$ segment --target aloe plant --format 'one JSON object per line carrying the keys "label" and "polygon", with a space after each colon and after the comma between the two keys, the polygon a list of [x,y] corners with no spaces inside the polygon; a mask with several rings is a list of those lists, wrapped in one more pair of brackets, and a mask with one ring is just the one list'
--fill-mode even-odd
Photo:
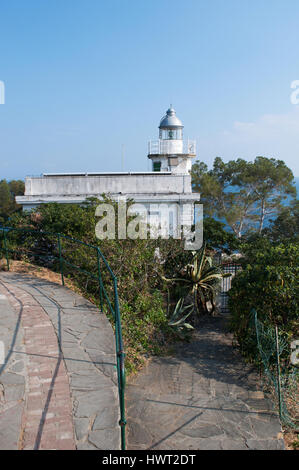
{"label": "aloe plant", "polygon": [[170,319],[168,324],[173,327],[180,336],[186,336],[187,332],[193,329],[193,326],[188,323],[186,323],[186,319],[190,316],[194,309],[194,307],[191,303],[191,305],[184,306],[184,298],[180,298],[176,305],[173,313]]}
{"label": "aloe plant", "polygon": [[193,252],[193,258],[191,263],[187,265],[181,278],[163,279],[168,282],[176,282],[182,284],[184,289],[194,297],[194,304],[197,308],[198,313],[203,310],[205,313],[209,313],[207,303],[211,302],[212,307],[211,314],[215,309],[215,304],[216,294],[222,278],[232,276],[228,273],[224,274],[219,266],[214,265],[211,257],[206,254],[206,245],[205,243],[198,252]]}

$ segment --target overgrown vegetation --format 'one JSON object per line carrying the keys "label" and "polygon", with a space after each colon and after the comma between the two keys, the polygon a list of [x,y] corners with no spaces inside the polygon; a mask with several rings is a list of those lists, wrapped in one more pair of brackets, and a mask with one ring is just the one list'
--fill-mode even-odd
{"label": "overgrown vegetation", "polygon": [[236,337],[244,355],[252,361],[257,361],[258,357],[254,335],[252,329],[250,313],[253,308],[257,310],[260,320],[265,326],[273,327],[278,326],[281,333],[287,336],[289,342],[293,339],[297,339],[299,332],[299,292],[298,287],[299,265],[299,245],[294,243],[280,243],[275,245],[268,239],[262,237],[242,246],[243,257],[240,261],[242,269],[233,280],[231,289],[229,293],[229,303],[231,315],[230,326]]}
{"label": "overgrown vegetation", "polygon": [[[299,394],[298,369],[291,361],[292,341],[299,339],[299,295],[298,282],[299,270],[298,213],[292,212],[290,207],[281,212],[280,216],[260,235],[251,236],[241,246],[243,257],[240,261],[242,265],[242,271],[238,272],[232,283],[232,287],[229,293],[229,304],[231,313],[230,326],[245,358],[259,367],[264,373],[267,390],[271,392],[274,399],[277,403],[286,438],[287,445],[291,448],[296,449],[296,432],[293,427],[298,428],[299,417],[298,398]],[[258,322],[253,321],[252,309],[256,309]],[[283,219],[286,213],[288,218]],[[279,350],[279,363],[277,356]]]}
{"label": "overgrown vegetation", "polygon": [[184,296],[190,296],[193,300],[193,304],[196,309],[198,314],[204,313],[206,314],[214,312],[216,307],[216,296],[222,278],[231,276],[228,274],[223,274],[220,267],[214,265],[212,257],[207,254],[206,243],[205,243],[198,252],[194,252],[192,260],[181,272],[180,277],[164,278],[167,283],[180,285]]}
{"label": "overgrown vegetation", "polygon": [[213,168],[209,170],[205,163],[198,161],[192,166],[192,183],[194,191],[201,193],[201,201],[204,205],[205,214],[225,221],[238,239],[249,233],[262,233],[266,221],[277,216],[283,208],[283,203],[296,197],[296,190],[293,173],[283,161],[259,156],[252,163],[241,159],[233,160],[226,163],[219,157],[215,158]]}
{"label": "overgrown vegetation", "polygon": [[[184,250],[183,241],[171,239],[145,240],[138,239],[112,240],[98,240],[95,235],[95,226],[99,219],[95,215],[95,209],[100,201],[90,198],[84,205],[62,204],[45,204],[30,213],[15,213],[10,220],[10,225],[19,228],[27,227],[37,231],[40,235],[10,233],[9,238],[10,247],[21,249],[19,257],[26,258],[32,262],[48,266],[59,272],[59,263],[51,257],[51,253],[58,257],[57,237],[45,233],[60,233],[99,247],[117,278],[124,339],[126,347],[128,371],[134,371],[139,367],[145,356],[165,352],[170,342],[181,337],[176,325],[172,325],[168,314],[181,296],[182,292],[178,286],[169,286],[163,279],[168,277],[181,275],[182,268],[192,261],[192,253]],[[85,270],[93,273],[97,273],[97,259],[95,250],[74,243],[62,237],[61,242],[63,256],[71,262]],[[98,282],[65,265],[64,271],[93,301],[99,304],[100,295]],[[113,293],[108,271],[102,266],[103,281],[112,300]],[[42,259],[34,254],[44,255]],[[106,198],[105,202],[113,202]],[[116,211],[118,206],[114,203]]]}
{"label": "overgrown vegetation", "polygon": [[24,182],[20,180],[13,180],[8,182],[4,179],[0,181],[0,225],[6,223],[11,215],[21,210],[20,206],[16,204],[15,200],[15,196],[24,195]]}
{"label": "overgrown vegetation", "polygon": [[295,200],[288,206],[281,208],[277,218],[272,220],[268,227],[264,229],[261,234],[249,234],[240,245],[242,271],[237,274],[232,283],[232,288],[229,293],[231,315],[231,327],[235,334],[243,353],[253,361],[256,357],[256,352],[250,340],[250,321],[249,316],[251,308],[257,308],[259,319],[267,325],[274,327],[278,326],[281,332],[286,335],[289,340],[299,338],[299,291],[298,286],[299,264],[299,201]]}
{"label": "overgrown vegetation", "polygon": [[[58,257],[57,237],[49,233],[60,233],[99,247],[117,278],[124,339],[126,347],[128,371],[137,370],[146,355],[162,353],[167,350],[169,344],[176,339],[188,339],[191,329],[180,323],[181,314],[184,306],[176,312],[180,314],[175,323],[172,313],[176,304],[182,296],[186,297],[186,290],[195,292],[198,314],[207,313],[207,301],[214,301],[213,284],[220,279],[220,270],[213,267],[211,258],[207,256],[205,248],[200,253],[200,258],[185,250],[183,240],[165,239],[154,240],[150,239],[98,240],[95,235],[95,227],[99,219],[95,214],[95,210],[100,201],[91,197],[84,205],[62,204],[45,204],[30,213],[15,213],[10,220],[10,225],[20,229],[26,227],[37,231],[40,235],[10,233],[9,238],[10,247],[18,248],[20,258],[39,264],[46,265],[59,272],[59,262],[51,257],[51,253]],[[76,244],[65,238],[61,238],[62,255],[68,260],[88,272],[97,273],[97,259],[95,250]],[[100,300],[99,285],[97,281],[65,265],[64,271],[89,297],[93,301],[99,304]],[[217,234],[213,242],[213,232],[210,231],[209,245],[218,247],[226,238],[225,232],[221,224],[217,224]],[[113,292],[108,272],[102,264],[103,281],[112,300]],[[180,282],[167,283],[164,279],[185,277],[188,285],[182,286]],[[199,271],[199,280],[193,283],[191,270]],[[104,202],[113,203],[117,215],[118,206],[105,196]],[[212,276],[205,282],[208,273]],[[36,254],[44,256],[39,258]]]}

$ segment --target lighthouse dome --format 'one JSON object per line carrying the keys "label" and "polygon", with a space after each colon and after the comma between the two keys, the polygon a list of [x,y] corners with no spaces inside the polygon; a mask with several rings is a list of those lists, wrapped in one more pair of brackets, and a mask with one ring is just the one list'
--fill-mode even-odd
{"label": "lighthouse dome", "polygon": [[180,128],[182,129],[184,127],[181,121],[176,115],[176,111],[171,106],[167,111],[165,116],[161,119],[159,127],[161,129],[176,129]]}

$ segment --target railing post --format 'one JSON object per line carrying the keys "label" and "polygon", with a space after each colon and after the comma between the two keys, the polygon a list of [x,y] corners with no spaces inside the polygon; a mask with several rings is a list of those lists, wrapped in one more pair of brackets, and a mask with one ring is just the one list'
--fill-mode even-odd
{"label": "railing post", "polygon": [[277,388],[279,407],[279,412],[280,420],[282,420],[282,406],[281,387],[280,367],[280,356],[279,345],[278,328],[276,324],[275,329],[276,349],[277,372]]}
{"label": "railing post", "polygon": [[5,230],[3,228],[4,243],[5,253],[7,265],[8,272],[10,269],[9,259],[8,252],[7,243],[6,234]]}
{"label": "railing post", "polygon": [[62,284],[64,287],[64,281],[63,266],[63,262],[61,246],[61,240],[60,233],[57,234],[58,238],[58,243],[59,257],[60,269]]}
{"label": "railing post", "polygon": [[117,355],[117,367],[118,377],[119,391],[120,413],[120,419],[119,424],[121,428],[121,450],[126,450],[126,442],[125,429],[126,425],[125,410],[125,387],[126,383],[125,366],[125,355],[123,347],[122,333],[121,326],[119,306],[117,284],[117,280],[114,276],[113,280],[114,284],[115,311],[115,328]]}
{"label": "railing post", "polygon": [[100,289],[100,302],[101,310],[103,313],[103,285],[101,272],[101,268],[100,257],[99,248],[97,248],[97,258],[98,274]]}

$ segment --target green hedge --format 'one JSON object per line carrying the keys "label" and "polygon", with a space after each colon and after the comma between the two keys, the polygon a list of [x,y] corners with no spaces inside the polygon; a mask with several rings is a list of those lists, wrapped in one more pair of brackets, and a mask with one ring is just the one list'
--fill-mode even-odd
{"label": "green hedge", "polygon": [[278,326],[280,330],[290,341],[294,338],[298,339],[299,331],[299,291],[298,287],[299,267],[299,244],[284,244],[274,245],[265,239],[256,243],[243,246],[244,257],[241,261],[243,269],[237,274],[232,283],[232,287],[229,293],[229,306],[231,314],[230,323],[231,332],[233,331],[243,353],[252,360],[256,360],[257,355],[256,346],[253,335],[250,312],[253,307],[257,310],[259,319],[267,326]]}

